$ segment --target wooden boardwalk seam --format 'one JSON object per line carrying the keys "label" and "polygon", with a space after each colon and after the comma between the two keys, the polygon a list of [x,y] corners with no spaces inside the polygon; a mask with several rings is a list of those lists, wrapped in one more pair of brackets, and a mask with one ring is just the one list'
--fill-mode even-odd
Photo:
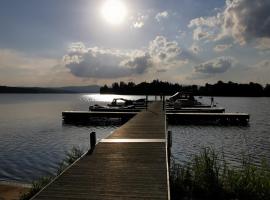
{"label": "wooden boardwalk seam", "polygon": [[89,199],[170,199],[169,192],[167,153],[166,124],[165,114],[162,108],[162,102],[155,102],[150,105],[147,111],[143,111],[139,113],[125,124],[112,133],[111,135],[97,144],[95,149],[91,155],[86,155],[58,177],[32,199],[37,200],[62,200],[66,199],[70,200]]}

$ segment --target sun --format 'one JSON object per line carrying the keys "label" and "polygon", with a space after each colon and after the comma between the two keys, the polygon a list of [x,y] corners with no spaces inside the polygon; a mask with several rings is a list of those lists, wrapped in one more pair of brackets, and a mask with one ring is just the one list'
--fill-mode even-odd
{"label": "sun", "polygon": [[122,24],[125,20],[127,15],[127,9],[125,4],[120,0],[106,0],[103,5],[101,11],[101,13],[104,19],[109,23],[113,25],[118,25]]}

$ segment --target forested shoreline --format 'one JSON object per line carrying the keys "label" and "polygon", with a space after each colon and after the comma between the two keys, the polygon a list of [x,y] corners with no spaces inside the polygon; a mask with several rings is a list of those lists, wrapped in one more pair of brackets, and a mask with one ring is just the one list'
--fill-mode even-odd
{"label": "forested shoreline", "polygon": [[214,84],[210,84],[206,83],[204,86],[194,85],[183,85],[176,83],[165,82],[157,80],[153,80],[152,82],[143,82],[136,84],[132,82],[124,83],[126,82],[119,82],[121,83],[116,82],[109,86],[105,85],[100,88],[100,94],[116,94],[139,95],[171,95],[177,92],[181,91],[186,92],[190,92],[198,96],[224,96],[255,97],[264,97],[262,96],[269,97],[270,95],[270,83],[263,86],[261,84],[252,82],[244,84],[242,83],[235,83],[230,81],[226,83],[221,81]]}

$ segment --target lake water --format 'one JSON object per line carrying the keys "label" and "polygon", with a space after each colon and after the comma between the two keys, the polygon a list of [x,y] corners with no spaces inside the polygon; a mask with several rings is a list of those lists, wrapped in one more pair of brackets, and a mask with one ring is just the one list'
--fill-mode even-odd
{"label": "lake water", "polygon": [[[83,94],[0,94],[0,181],[14,181],[28,183],[44,175],[50,175],[55,173],[59,164],[65,156],[66,152],[74,146],[82,149],[86,151],[89,147],[89,133],[94,130],[97,134],[98,140],[105,137],[118,127],[114,126],[78,126],[62,124],[61,112],[64,110],[87,110],[90,104],[98,103],[105,105],[117,96],[113,95]],[[169,130],[173,131],[173,144],[172,151],[175,158],[180,162],[184,162],[189,160],[191,156],[197,153],[204,147],[211,147],[223,154],[228,162],[237,166],[241,161],[242,155],[249,155],[252,161],[257,164],[263,159],[270,161],[270,98],[250,98],[216,97],[215,100],[218,104],[218,106],[225,107],[227,112],[245,112],[250,113],[251,117],[249,126],[244,127],[230,126],[196,126],[192,125],[178,126],[169,126]],[[120,96],[125,98],[134,99],[141,98],[138,96]],[[210,103],[209,97],[204,97],[200,100]]]}

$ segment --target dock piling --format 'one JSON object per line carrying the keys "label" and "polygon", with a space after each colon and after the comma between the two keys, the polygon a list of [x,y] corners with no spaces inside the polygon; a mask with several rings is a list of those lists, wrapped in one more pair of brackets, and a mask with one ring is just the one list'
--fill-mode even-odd
{"label": "dock piling", "polygon": [[167,146],[168,160],[168,165],[170,166],[171,151],[172,143],[172,132],[170,131],[168,131],[167,136]]}
{"label": "dock piling", "polygon": [[165,109],[165,96],[162,97],[163,105],[163,112]]}
{"label": "dock piling", "polygon": [[95,132],[91,132],[90,135],[90,146],[89,153],[92,153],[94,151],[96,143],[96,133]]}

